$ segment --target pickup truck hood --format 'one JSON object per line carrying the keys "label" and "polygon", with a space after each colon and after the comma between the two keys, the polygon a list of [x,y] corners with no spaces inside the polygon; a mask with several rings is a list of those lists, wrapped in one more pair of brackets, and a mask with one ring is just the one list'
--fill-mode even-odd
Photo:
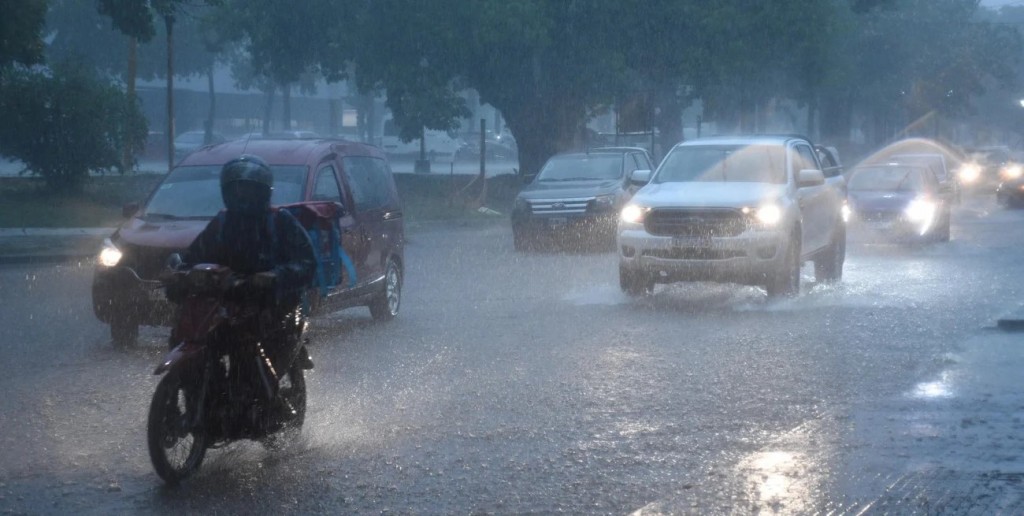
{"label": "pickup truck hood", "polygon": [[187,248],[209,222],[209,220],[183,220],[148,222],[134,216],[120,227],[114,237],[115,242],[125,242],[136,246],[145,247],[165,248],[179,250]]}
{"label": "pickup truck hood", "polygon": [[783,197],[786,186],[766,183],[720,182],[674,182],[650,184],[640,190],[633,199],[634,204],[655,208],[662,207],[707,207],[740,208],[746,206],[755,206]]}
{"label": "pickup truck hood", "polygon": [[522,199],[543,199],[593,197],[599,195],[615,193],[622,185],[622,179],[609,180],[569,181],[553,181],[549,182],[535,181],[524,188],[519,195]]}

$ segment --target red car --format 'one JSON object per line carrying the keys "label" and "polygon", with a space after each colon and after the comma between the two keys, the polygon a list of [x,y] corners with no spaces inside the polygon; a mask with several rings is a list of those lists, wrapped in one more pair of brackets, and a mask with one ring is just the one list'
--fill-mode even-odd
{"label": "red car", "polygon": [[[374,319],[389,320],[398,314],[404,270],[404,232],[402,210],[388,160],[378,147],[337,139],[293,140],[241,140],[205,147],[184,158],[161,182],[143,205],[131,204],[125,207],[126,221],[104,244],[97,261],[92,288],[93,311],[99,320],[110,325],[114,345],[127,346],[135,343],[140,325],[169,325],[172,308],[165,298],[158,276],[171,252],[183,252],[223,206],[218,182],[222,164],[244,153],[259,156],[269,163],[274,174],[273,205],[287,205],[311,201],[339,203],[341,216],[336,220],[342,247],[351,267],[344,284],[326,290],[314,288],[310,291],[313,310],[333,310],[354,306],[367,305]],[[321,264],[327,264],[331,253],[321,252]]]}

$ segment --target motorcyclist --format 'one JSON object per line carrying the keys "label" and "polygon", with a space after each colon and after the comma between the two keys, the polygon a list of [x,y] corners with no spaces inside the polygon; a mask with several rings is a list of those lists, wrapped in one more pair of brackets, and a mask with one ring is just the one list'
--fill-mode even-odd
{"label": "motorcyclist", "polygon": [[[310,238],[297,219],[286,210],[272,210],[270,203],[273,181],[271,169],[261,158],[251,155],[243,155],[224,164],[220,174],[220,188],[226,210],[213,219],[192,243],[182,258],[185,264],[214,263],[229,267],[232,271],[250,279],[236,294],[243,296],[256,290],[248,287],[256,286],[273,295],[270,311],[273,323],[262,343],[279,377],[295,357],[302,329],[297,316],[304,289],[310,285],[315,275],[316,259]],[[297,358],[308,362],[308,355]]]}

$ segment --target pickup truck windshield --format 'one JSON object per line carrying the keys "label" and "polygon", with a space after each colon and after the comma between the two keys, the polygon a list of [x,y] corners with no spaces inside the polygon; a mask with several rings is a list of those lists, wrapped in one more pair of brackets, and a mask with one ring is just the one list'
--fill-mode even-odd
{"label": "pickup truck windshield", "polygon": [[621,154],[612,154],[577,154],[552,157],[538,174],[538,181],[545,182],[554,181],[605,180],[622,178],[622,166],[623,158]]}
{"label": "pickup truck windshield", "polygon": [[[220,191],[220,166],[186,166],[173,169],[157,189],[147,204],[143,218],[152,217],[156,219],[207,219],[213,217],[224,207]],[[287,204],[301,201],[303,185],[306,175],[306,166],[272,166],[274,181],[271,204]]]}
{"label": "pickup truck windshield", "polygon": [[753,182],[782,184],[786,182],[785,159],[784,148],[776,145],[701,145],[679,147],[669,153],[652,182],[657,183],[680,182]]}

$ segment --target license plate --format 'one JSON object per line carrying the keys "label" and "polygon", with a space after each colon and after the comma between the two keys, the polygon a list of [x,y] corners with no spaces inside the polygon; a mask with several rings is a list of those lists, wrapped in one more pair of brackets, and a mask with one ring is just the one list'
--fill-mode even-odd
{"label": "license plate", "polygon": [[551,227],[558,227],[563,226],[567,224],[567,218],[563,217],[554,217],[548,219],[548,225]]}

